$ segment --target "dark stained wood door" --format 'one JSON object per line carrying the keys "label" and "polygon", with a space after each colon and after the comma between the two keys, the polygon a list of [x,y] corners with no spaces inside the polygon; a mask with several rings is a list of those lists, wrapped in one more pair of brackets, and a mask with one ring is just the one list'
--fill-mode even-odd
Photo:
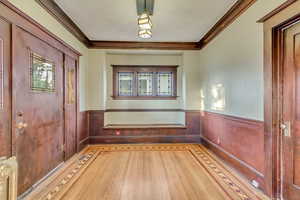
{"label": "dark stained wood door", "polygon": [[11,101],[10,92],[11,86],[10,82],[11,68],[11,24],[5,21],[0,18],[0,157],[4,156],[9,158],[11,155]]}
{"label": "dark stained wood door", "polygon": [[77,121],[77,74],[76,69],[77,61],[73,58],[69,56],[65,55],[65,60],[64,65],[65,63],[64,69],[65,79],[65,145],[66,143],[65,150],[65,158],[67,159],[73,156],[77,151],[77,137],[76,133],[77,127],[76,129]]}
{"label": "dark stained wood door", "polygon": [[29,33],[17,27],[13,27],[13,98],[12,96],[13,109],[12,134],[13,132],[14,153],[17,157],[19,165],[19,179],[18,193],[21,194],[26,191],[64,161],[63,143],[64,141],[64,122],[63,105],[64,101],[63,88],[63,54],[58,50]]}
{"label": "dark stained wood door", "polygon": [[299,23],[292,26],[285,30],[284,35],[284,56],[283,79],[283,114],[281,127],[282,131],[283,145],[283,152],[282,156],[283,160],[283,195],[284,199],[289,200],[300,200],[300,23]]}

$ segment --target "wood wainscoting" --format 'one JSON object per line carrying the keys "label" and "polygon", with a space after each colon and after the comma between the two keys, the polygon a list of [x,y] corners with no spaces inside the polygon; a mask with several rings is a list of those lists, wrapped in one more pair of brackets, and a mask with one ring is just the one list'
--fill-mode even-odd
{"label": "wood wainscoting", "polygon": [[186,143],[200,143],[200,111],[185,111],[186,115],[186,128],[149,128],[145,129],[141,128],[132,128],[112,129],[108,129],[104,128],[104,115],[105,111],[97,110],[98,111],[89,111],[89,139],[91,144],[105,144],[128,143]]}
{"label": "wood wainscoting", "polygon": [[225,160],[248,179],[257,181],[259,184],[259,188],[265,191],[264,170],[265,161],[264,144],[264,122],[260,121],[252,120],[220,114],[208,112],[204,112],[201,114],[202,138],[202,143],[208,148]]}
{"label": "wood wainscoting", "polygon": [[78,150],[80,151],[89,144],[89,112],[87,111],[83,111],[79,113],[78,126],[78,141],[79,139],[78,146]]}

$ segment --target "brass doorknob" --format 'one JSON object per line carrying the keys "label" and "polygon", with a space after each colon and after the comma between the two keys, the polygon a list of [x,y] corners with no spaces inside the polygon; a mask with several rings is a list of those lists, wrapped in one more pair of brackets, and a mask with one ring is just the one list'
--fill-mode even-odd
{"label": "brass doorknob", "polygon": [[20,122],[16,125],[17,130],[18,129],[23,129],[27,127],[28,125],[26,123]]}

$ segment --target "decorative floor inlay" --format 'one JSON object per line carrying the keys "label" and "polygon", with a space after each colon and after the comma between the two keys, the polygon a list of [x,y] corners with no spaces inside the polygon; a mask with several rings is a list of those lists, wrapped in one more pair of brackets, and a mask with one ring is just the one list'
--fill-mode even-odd
{"label": "decorative floor inlay", "polygon": [[193,144],[144,144],[142,145],[98,145],[90,146],[84,150],[78,158],[73,160],[71,164],[62,172],[58,172],[55,178],[45,185],[41,184],[35,193],[29,195],[26,199],[35,200],[58,200],[62,199],[66,200],[70,199],[75,200],[113,200],[117,199],[132,200],[167,200],[172,199],[185,200],[224,200],[263,200],[268,198],[255,190],[229,170],[214,156],[201,145]]}

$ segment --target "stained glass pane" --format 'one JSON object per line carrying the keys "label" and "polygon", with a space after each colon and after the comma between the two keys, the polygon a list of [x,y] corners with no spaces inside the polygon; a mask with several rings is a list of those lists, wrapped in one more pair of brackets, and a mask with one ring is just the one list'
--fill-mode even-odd
{"label": "stained glass pane", "polygon": [[133,96],[133,80],[134,74],[131,72],[118,72],[119,88],[119,96]]}
{"label": "stained glass pane", "polygon": [[173,73],[171,72],[159,72],[158,75],[158,90],[157,95],[160,96],[172,96],[173,84]]}
{"label": "stained glass pane", "polygon": [[152,96],[153,94],[153,73],[151,72],[141,72],[143,73],[138,73],[138,96]]}
{"label": "stained glass pane", "polygon": [[34,53],[31,53],[31,62],[32,60],[31,67],[31,89],[36,91],[49,92],[54,92],[55,90],[55,64],[52,62],[48,61],[40,56]]}

